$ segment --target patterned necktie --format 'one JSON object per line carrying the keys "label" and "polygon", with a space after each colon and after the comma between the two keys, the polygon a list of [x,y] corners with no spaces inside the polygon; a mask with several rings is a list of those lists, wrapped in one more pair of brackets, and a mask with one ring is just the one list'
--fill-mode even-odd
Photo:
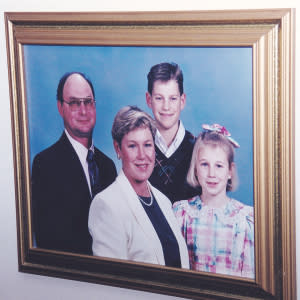
{"label": "patterned necktie", "polygon": [[91,188],[92,194],[92,199],[99,191],[100,193],[100,186],[99,169],[95,161],[94,156],[94,152],[90,149],[89,148],[87,156],[88,168],[90,179]]}

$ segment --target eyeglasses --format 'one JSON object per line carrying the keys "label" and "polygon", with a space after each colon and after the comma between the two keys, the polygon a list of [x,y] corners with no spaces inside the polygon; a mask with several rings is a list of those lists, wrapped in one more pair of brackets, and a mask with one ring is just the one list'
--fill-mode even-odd
{"label": "eyeglasses", "polygon": [[95,106],[96,101],[94,99],[90,98],[72,98],[72,100],[68,101],[63,100],[61,101],[69,105],[71,111],[79,111],[81,106],[81,103],[83,103],[85,108],[88,110],[92,110]]}

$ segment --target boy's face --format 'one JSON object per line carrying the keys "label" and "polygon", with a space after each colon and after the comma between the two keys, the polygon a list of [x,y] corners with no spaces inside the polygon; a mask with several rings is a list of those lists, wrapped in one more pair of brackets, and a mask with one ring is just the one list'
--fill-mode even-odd
{"label": "boy's face", "polygon": [[170,80],[165,82],[161,81],[155,81],[153,86],[152,95],[148,91],[146,94],[146,99],[148,107],[152,110],[157,126],[160,131],[165,131],[170,130],[176,133],[178,128],[178,123],[180,116],[180,111],[184,108],[186,100],[185,94],[180,95],[178,84],[175,80]]}

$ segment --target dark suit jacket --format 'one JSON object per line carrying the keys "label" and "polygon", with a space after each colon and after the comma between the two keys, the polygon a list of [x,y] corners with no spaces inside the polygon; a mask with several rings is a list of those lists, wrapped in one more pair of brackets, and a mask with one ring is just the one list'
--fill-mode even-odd
{"label": "dark suit jacket", "polygon": [[[38,154],[34,159],[32,169],[32,199],[34,231],[37,247],[86,254],[92,254],[92,240],[88,230],[88,217],[91,197],[86,177],[79,159],[73,147],[64,132],[61,137],[55,144]],[[102,184],[101,191],[113,182],[117,175],[115,166],[112,160],[95,147],[95,159],[99,167],[100,175],[100,179]]]}

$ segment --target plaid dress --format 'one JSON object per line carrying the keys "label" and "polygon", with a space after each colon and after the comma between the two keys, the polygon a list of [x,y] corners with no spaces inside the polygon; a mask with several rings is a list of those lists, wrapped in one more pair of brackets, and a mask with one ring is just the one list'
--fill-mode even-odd
{"label": "plaid dress", "polygon": [[247,206],[236,200],[230,199],[229,203],[223,208],[213,208],[203,205],[199,196],[197,196],[189,200],[184,200],[174,203],[173,209],[180,225],[182,233],[186,241],[188,247],[190,263],[190,268],[193,270],[245,277],[254,278],[254,228],[253,207]]}

